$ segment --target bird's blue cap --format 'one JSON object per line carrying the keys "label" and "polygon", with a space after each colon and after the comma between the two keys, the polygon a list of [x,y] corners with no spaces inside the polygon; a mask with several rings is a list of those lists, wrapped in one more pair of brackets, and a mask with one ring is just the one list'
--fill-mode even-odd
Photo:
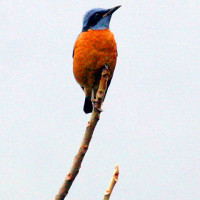
{"label": "bird's blue cap", "polygon": [[100,30],[109,28],[110,21],[113,13],[119,8],[122,6],[120,5],[121,6],[117,6],[110,9],[96,8],[95,8],[91,10],[86,13],[83,19],[83,30],[81,31],[87,31],[89,29],[96,30]]}

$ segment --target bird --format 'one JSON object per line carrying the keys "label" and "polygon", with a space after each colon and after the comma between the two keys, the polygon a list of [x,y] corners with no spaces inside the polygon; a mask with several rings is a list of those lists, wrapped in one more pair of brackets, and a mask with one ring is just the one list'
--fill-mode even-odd
{"label": "bird", "polygon": [[121,7],[121,5],[108,9],[100,8],[95,8],[90,10],[84,15],[82,31],[79,35],[75,43],[73,53],[73,72],[76,80],[81,87],[85,93],[85,100],[83,109],[86,114],[91,113],[93,109],[92,100],[96,98],[96,94],[98,89],[102,70],[105,65],[109,67],[110,73],[110,77],[108,81],[107,89],[110,84],[115,68],[118,54],[117,51],[117,47],[114,35],[109,28],[110,22],[112,15],[115,11]]}

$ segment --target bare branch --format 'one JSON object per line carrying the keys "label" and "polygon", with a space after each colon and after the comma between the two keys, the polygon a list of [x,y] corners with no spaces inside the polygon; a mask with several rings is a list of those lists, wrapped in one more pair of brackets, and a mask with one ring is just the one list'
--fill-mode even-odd
{"label": "bare branch", "polygon": [[106,191],[104,195],[104,200],[109,200],[110,196],[115,185],[118,180],[119,172],[119,168],[117,164],[115,167],[115,170],[112,178]]}
{"label": "bare branch", "polygon": [[93,132],[100,117],[101,107],[105,94],[107,87],[107,83],[108,81],[110,76],[110,72],[107,66],[104,67],[102,71],[101,78],[98,90],[96,95],[96,99],[94,101],[93,111],[91,115],[90,121],[88,123],[81,145],[77,154],[74,159],[74,161],[71,168],[64,181],[64,182],[55,198],[55,200],[63,200],[66,196],[74,180],[79,172],[80,167],[84,157],[88,149],[93,133]]}

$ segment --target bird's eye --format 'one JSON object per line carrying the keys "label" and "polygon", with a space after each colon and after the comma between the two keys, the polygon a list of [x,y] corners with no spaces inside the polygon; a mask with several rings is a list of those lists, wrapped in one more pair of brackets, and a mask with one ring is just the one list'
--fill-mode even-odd
{"label": "bird's eye", "polygon": [[99,13],[95,13],[94,17],[96,18],[99,17]]}

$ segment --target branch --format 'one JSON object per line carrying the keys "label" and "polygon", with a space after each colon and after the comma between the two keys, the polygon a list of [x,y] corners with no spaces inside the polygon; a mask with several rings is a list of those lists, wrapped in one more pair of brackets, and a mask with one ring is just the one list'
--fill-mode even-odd
{"label": "branch", "polygon": [[119,167],[117,164],[115,167],[115,170],[112,178],[106,191],[104,195],[104,200],[109,200],[111,194],[114,187],[118,180],[119,172]]}
{"label": "branch", "polygon": [[73,182],[79,172],[80,167],[84,157],[87,151],[95,128],[97,123],[100,118],[101,107],[107,88],[107,83],[109,79],[110,75],[110,72],[107,66],[105,64],[105,68],[103,68],[100,81],[98,90],[96,95],[96,99],[94,100],[94,104],[93,109],[90,120],[88,123],[83,139],[78,152],[74,159],[74,161],[71,168],[64,181],[64,182],[55,198],[55,200],[62,200],[66,197]]}

